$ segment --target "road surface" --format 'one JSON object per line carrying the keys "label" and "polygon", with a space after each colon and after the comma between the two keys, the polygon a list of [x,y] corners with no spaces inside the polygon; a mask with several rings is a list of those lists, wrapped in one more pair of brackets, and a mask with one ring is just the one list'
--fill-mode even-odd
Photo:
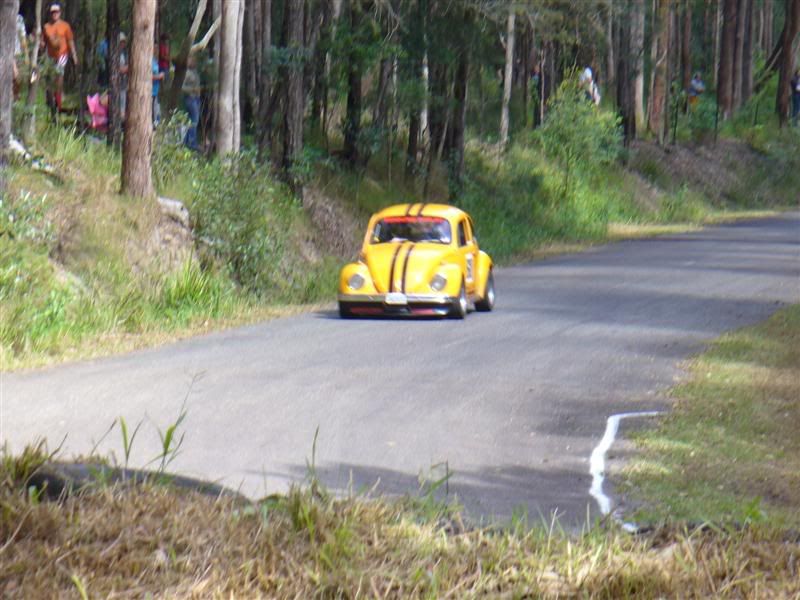
{"label": "road surface", "polygon": [[598,509],[590,495],[589,457],[603,436],[607,417],[614,413],[667,408],[662,392],[680,375],[680,363],[724,331],[759,322],[787,303],[800,303],[800,213],[712,228],[699,232],[606,245],[578,254],[496,270],[497,304],[495,313],[471,313],[466,320],[339,320],[332,309],[200,337],[153,350],[26,373],[3,373],[0,385],[0,436],[14,451],[43,436],[52,448],[63,441],[62,458],[89,452],[93,447],[122,459],[123,445],[118,426],[104,435],[119,416],[131,426],[142,421],[130,464],[141,467],[159,455],[159,434],[175,421],[185,401],[187,415],[179,430],[186,435],[170,470],[216,481],[255,497],[282,491],[306,477],[317,430],[315,464],[322,481],[337,491],[375,489],[389,494],[418,491],[421,481],[435,481],[449,471],[448,494],[463,503],[472,519],[505,518],[523,506],[532,517],[558,512],[567,523],[581,523]]}

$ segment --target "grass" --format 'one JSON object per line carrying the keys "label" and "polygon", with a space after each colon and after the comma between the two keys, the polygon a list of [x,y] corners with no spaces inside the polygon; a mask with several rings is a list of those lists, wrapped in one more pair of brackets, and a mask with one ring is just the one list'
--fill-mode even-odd
{"label": "grass", "polygon": [[596,528],[579,535],[567,535],[553,522],[528,527],[523,521],[509,528],[466,528],[456,514],[425,496],[394,500],[356,496],[336,499],[317,483],[253,503],[225,496],[213,497],[161,483],[99,482],[53,503],[26,489],[25,481],[46,458],[42,447],[30,449],[15,459],[5,452],[0,468],[0,589],[6,598],[79,596],[86,597],[222,598],[229,597],[315,598],[576,597],[586,598],[695,597],[795,597],[800,591],[795,569],[800,547],[780,529],[761,525],[742,529],[662,527],[647,535],[631,536],[620,531]]}
{"label": "grass", "polygon": [[[25,368],[139,348],[203,332],[314,308],[333,299],[341,258],[326,256],[314,238],[320,235],[299,202],[246,154],[232,165],[198,158],[180,145],[176,125],[166,123],[158,129],[153,175],[162,194],[182,199],[190,209],[194,238],[177,247],[160,247],[156,241],[174,234],[162,231],[162,217],[155,203],[119,196],[119,154],[102,143],[63,127],[44,126],[34,149],[56,167],[57,177],[47,176],[19,165],[11,169],[10,192],[0,206],[0,229],[12,228],[14,237],[0,235],[0,359],[5,369]],[[468,143],[463,193],[452,201],[472,213],[481,245],[499,265],[540,258],[610,241],[689,229],[730,218],[765,214],[753,208],[796,205],[799,172],[796,134],[742,121],[729,125],[724,135],[751,136],[767,160],[757,160],[747,173],[748,186],[735,186],[723,204],[690,181],[681,181],[680,168],[667,168],[666,161],[632,157],[628,169],[617,163],[592,173],[576,171],[571,178],[570,195],[563,197],[563,171],[543,154],[535,135],[519,129],[509,150],[501,154],[494,145],[473,139]],[[402,152],[376,154],[365,170],[350,174],[333,159],[309,148],[308,173],[317,195],[341,203],[363,224],[370,213],[389,204],[421,199],[422,181],[406,182]],[[437,165],[428,192],[428,201],[447,201],[447,173]]]}
{"label": "grass", "polygon": [[634,501],[644,503],[636,518],[652,521],[674,518],[697,522],[706,521],[744,523],[767,520],[783,527],[800,528],[800,439],[797,434],[800,416],[800,304],[779,312],[764,324],[725,335],[692,363],[689,380],[674,390],[675,408],[657,429],[638,433],[635,438],[641,453],[624,469],[625,488]]}
{"label": "grass", "polygon": [[[239,221],[252,224],[249,229],[213,231],[215,240],[238,234],[232,243],[243,249],[255,248],[241,264],[254,266],[249,273],[233,272],[224,256],[192,247],[191,235],[166,226],[156,203],[124,197],[117,193],[119,185],[119,155],[100,142],[61,127],[46,126],[40,133],[35,151],[55,167],[58,176],[43,175],[20,164],[9,169],[9,192],[0,203],[0,231],[10,235],[0,235],[0,361],[4,370],[30,367],[130,350],[247,322],[297,313],[299,303],[314,307],[332,291],[338,265],[325,258],[307,257],[303,250],[310,235],[302,210],[279,186],[256,176],[242,192],[243,206],[250,209]],[[224,203],[230,190],[219,164],[201,164],[192,157],[184,157],[171,172],[170,184],[218,202],[210,210]],[[182,235],[188,240],[182,244],[168,241]],[[234,213],[225,222],[236,223]],[[270,244],[256,245],[266,238]],[[198,207],[195,216],[204,214]]]}

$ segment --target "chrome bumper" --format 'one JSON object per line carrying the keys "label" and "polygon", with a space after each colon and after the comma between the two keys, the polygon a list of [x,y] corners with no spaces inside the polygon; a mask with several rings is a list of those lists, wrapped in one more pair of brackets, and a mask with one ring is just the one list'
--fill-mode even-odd
{"label": "chrome bumper", "polygon": [[[338,302],[353,303],[376,304],[386,305],[386,294],[346,294],[338,293]],[[429,304],[450,305],[454,303],[458,299],[453,297],[438,295],[406,295],[407,304]],[[405,305],[393,305],[388,305],[389,306],[401,307]]]}

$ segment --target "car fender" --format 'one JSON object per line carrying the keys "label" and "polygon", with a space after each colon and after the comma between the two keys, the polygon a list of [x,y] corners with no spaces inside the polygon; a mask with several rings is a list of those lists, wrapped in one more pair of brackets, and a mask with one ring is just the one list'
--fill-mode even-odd
{"label": "car fender", "polygon": [[[377,292],[376,288],[373,281],[368,268],[366,264],[362,262],[356,262],[345,265],[340,272],[339,287],[339,292],[345,294],[373,294]],[[364,278],[365,282],[362,288],[358,290],[354,290],[349,287],[348,282],[350,278],[355,274],[359,274]]]}
{"label": "car fender", "polygon": [[476,288],[476,292],[480,299],[484,297],[489,274],[493,266],[493,263],[489,255],[483,251],[479,251],[476,267],[476,280],[478,284]]}

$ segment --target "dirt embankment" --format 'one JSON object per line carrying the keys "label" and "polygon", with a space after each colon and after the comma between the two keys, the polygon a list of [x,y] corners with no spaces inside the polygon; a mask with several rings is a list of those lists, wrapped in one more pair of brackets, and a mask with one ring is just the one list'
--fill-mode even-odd
{"label": "dirt embankment", "polygon": [[643,177],[650,186],[655,186],[656,190],[674,191],[684,186],[701,194],[720,207],[733,203],[742,206],[752,205],[767,192],[769,183],[770,159],[744,142],[736,140],[720,140],[714,144],[702,145],[669,145],[662,147],[653,142],[637,141],[632,144],[629,166],[633,172]]}

